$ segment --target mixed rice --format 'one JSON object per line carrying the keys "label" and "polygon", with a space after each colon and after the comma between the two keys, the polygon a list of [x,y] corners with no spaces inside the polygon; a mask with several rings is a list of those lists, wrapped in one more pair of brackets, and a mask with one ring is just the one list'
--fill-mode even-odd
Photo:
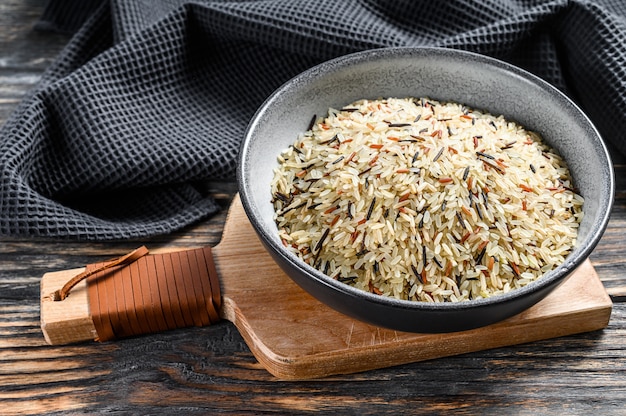
{"label": "mixed rice", "polygon": [[283,244],[306,262],[334,279],[372,293],[403,299],[432,302],[453,302],[489,297],[527,285],[561,264],[575,243],[584,199],[574,191],[567,165],[538,135],[511,121],[455,103],[437,101],[426,98],[389,98],[380,100],[361,100],[339,110],[331,108],[325,118],[314,118],[308,131],[301,133],[294,144],[281,153],[271,186],[276,221]]}

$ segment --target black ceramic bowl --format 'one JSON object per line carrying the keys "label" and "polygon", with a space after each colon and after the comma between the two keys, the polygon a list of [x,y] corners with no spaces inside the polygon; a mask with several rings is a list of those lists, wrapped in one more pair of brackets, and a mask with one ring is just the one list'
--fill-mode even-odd
{"label": "black ceramic bowl", "polygon": [[[251,121],[242,144],[238,171],[239,191],[246,213],[261,240],[280,267],[301,287],[322,302],[349,316],[372,324],[402,331],[423,332],[446,332],[464,330],[491,324],[521,312],[542,299],[567,278],[589,255],[598,242],[607,224],[613,200],[614,180],[612,165],[603,141],[590,121],[577,106],[556,89],[540,79],[516,67],[481,55],[447,49],[425,48],[389,48],[362,52],[341,57],[319,65],[297,76],[278,89],[262,106]],[[457,303],[429,303],[397,300],[368,293],[331,279],[285,250],[278,237],[277,228],[273,220],[270,184],[279,153],[296,140],[298,133],[306,130],[313,114],[325,115],[329,107],[339,108],[361,98],[406,97],[410,96],[457,102],[517,121],[528,129],[536,131],[563,156],[568,164],[575,183],[585,200],[577,245],[563,264],[537,281],[503,295]]]}

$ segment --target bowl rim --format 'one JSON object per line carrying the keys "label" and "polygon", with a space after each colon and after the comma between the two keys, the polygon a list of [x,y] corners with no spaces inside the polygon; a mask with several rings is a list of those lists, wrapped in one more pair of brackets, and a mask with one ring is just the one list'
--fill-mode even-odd
{"label": "bowl rim", "polygon": [[[249,123],[240,146],[237,175],[241,201],[248,218],[267,249],[286,261],[292,267],[334,291],[353,297],[361,298],[377,305],[388,306],[398,309],[432,311],[457,311],[474,309],[499,304],[505,304],[560,283],[588,258],[600,240],[607,226],[614,201],[615,179],[611,158],[607,148],[598,130],[581,108],[562,92],[548,82],[525,70],[507,62],[475,52],[441,47],[406,46],[370,49],[347,54],[320,63],[296,75],[276,89],[257,110]],[[596,142],[607,165],[609,195],[601,207],[603,211],[593,223],[583,247],[578,243],[562,264],[538,279],[521,288],[489,297],[458,302],[427,302],[397,299],[392,297],[377,295],[354,287],[331,278],[315,268],[307,264],[294,254],[285,250],[275,237],[256,216],[256,210],[251,198],[247,196],[248,184],[246,173],[249,144],[256,129],[266,112],[283,93],[291,89],[294,84],[298,85],[310,78],[320,78],[329,70],[342,69],[349,65],[362,64],[373,60],[414,57],[423,59],[429,55],[446,56],[456,59],[468,59],[503,71],[532,83],[548,91],[558,101],[568,106],[581,117],[582,121],[594,134],[589,138]]]}

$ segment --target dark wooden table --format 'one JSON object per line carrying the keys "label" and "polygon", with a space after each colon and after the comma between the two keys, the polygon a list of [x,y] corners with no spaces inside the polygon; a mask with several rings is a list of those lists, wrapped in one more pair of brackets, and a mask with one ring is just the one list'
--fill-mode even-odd
{"label": "dark wooden table", "polygon": [[[39,325],[39,285],[41,276],[48,271],[69,269],[122,254],[143,243],[152,248],[167,246],[192,247],[218,244],[227,208],[237,188],[234,183],[213,183],[214,194],[224,208],[222,214],[173,235],[139,241],[96,243],[47,241],[0,237],[0,414],[47,414],[64,413],[180,414],[253,413],[306,414],[320,411],[344,414],[420,413],[561,414],[626,414],[626,249],[623,238],[626,225],[626,167],[623,156],[612,151],[618,180],[616,199],[608,230],[590,258],[614,303],[611,320],[606,330],[356,374],[302,382],[283,382],[274,378],[259,365],[234,326],[226,321],[210,327],[179,330],[106,344],[90,343],[60,347],[46,346]],[[66,43],[68,37],[32,30],[43,9],[44,0],[1,0],[0,5],[0,123],[6,119]]]}

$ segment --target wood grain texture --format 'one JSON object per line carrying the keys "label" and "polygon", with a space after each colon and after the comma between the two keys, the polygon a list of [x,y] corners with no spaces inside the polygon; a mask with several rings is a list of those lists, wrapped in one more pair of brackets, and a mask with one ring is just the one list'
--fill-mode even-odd
{"label": "wood grain texture", "polygon": [[[353,374],[300,382],[281,382],[262,368],[233,324],[225,322],[213,326],[174,331],[110,343],[51,347],[45,343],[39,325],[39,286],[41,276],[48,271],[69,269],[110,258],[144,244],[150,247],[193,247],[218,244],[226,215],[225,210],[237,189],[233,182],[207,184],[225,209],[218,215],[172,235],[137,241],[97,243],[0,238],[0,407],[2,414],[190,414],[300,414],[327,413],[369,415],[412,413],[416,414],[623,415],[626,401],[626,260],[624,233],[626,222],[626,164],[623,156],[613,150],[617,182],[616,201],[606,233],[590,259],[614,303],[611,319],[604,330]],[[5,0],[0,3],[0,124],[4,121],[69,38],[33,32],[32,28],[43,8],[45,0]]]}

